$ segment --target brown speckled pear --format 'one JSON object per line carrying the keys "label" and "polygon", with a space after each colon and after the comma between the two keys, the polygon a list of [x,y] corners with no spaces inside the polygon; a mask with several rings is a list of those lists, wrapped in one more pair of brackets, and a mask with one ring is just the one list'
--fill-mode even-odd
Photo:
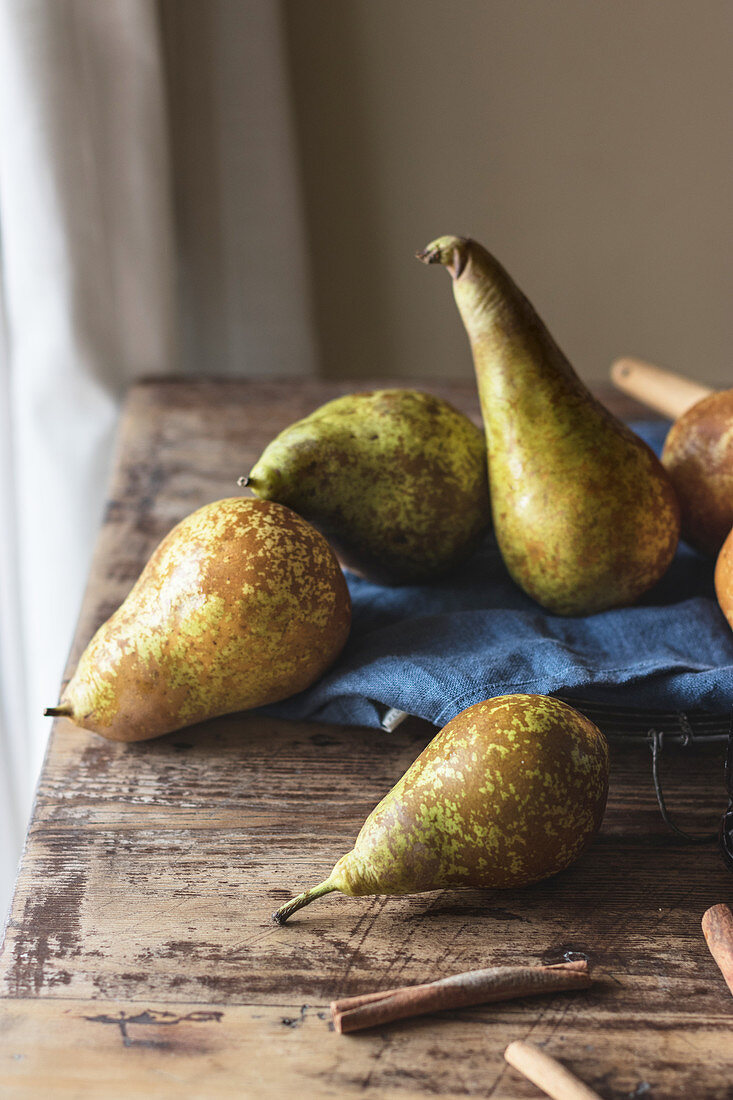
{"label": "brown speckled pear", "polygon": [[46,713],[69,716],[75,723],[114,740],[135,741],[154,737],[209,718],[278,701],[307,687],[329,667],[344,646],[350,627],[350,597],[340,568],[326,540],[302,518],[281,505],[239,497],[221,500],[203,507],[180,522],[158,546],[126,600],[92,638],[58,704]]}
{"label": "brown speckled pear", "polygon": [[442,263],[451,273],[455,298],[471,343],[487,439],[492,514],[499,546],[511,576],[528,594],[555,614],[585,615],[632,603],[661,577],[671,562],[679,536],[679,509],[670,480],[652,451],[593,397],[575,373],[532,306],[496,259],[473,240],[443,236],[417,255],[426,263]]}
{"label": "brown speckled pear", "polygon": [[662,461],[675,487],[681,508],[683,538],[700,551],[712,557],[717,554],[733,525],[733,388],[708,396],[697,402],[674,423],[667,436],[662,454]]}
{"label": "brown speckled pear", "polygon": [[714,579],[716,595],[720,606],[729,624],[733,630],[733,528],[725,540],[716,560]]}
{"label": "brown speckled pear", "polygon": [[381,584],[420,583],[449,570],[471,551],[491,520],[483,432],[450,404],[427,393],[402,388],[351,394],[335,399],[286,429],[268,446],[244,482],[260,497],[281,502],[299,512],[328,537],[344,566]]}
{"label": "brown speckled pear", "polygon": [[437,735],[365,821],[352,850],[337,862],[327,880],[282,906],[273,916],[279,924],[317,897],[336,890],[348,895],[416,893],[449,887],[516,888],[535,882],[564,869],[579,856],[600,827],[607,795],[609,761],[606,740],[594,724],[569,705],[548,696],[521,694],[502,696],[472,706],[457,715]]}

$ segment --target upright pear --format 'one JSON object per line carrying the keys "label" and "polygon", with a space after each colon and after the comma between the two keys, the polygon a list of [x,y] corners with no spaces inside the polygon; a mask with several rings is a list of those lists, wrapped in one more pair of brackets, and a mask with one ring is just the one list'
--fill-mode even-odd
{"label": "upright pear", "polygon": [[376,582],[386,584],[420,583],[444,573],[468,555],[489,523],[490,512],[483,433],[469,418],[441,399],[426,393],[403,388],[350,394],[330,401],[283,431],[267,447],[243,483],[264,499],[275,500],[296,510],[326,535],[345,567]]}
{"label": "upright pear", "polygon": [[151,738],[212,717],[277,701],[306,688],[326,670],[344,646],[350,628],[350,599],[343,575],[328,542],[302,518],[279,504],[232,497],[209,504],[181,521],[158,546],[124,603],[99,629],[85,650],[58,706],[46,713],[67,716],[78,725],[123,742]]}
{"label": "upright pear", "polygon": [[601,825],[608,785],[608,747],[600,730],[574,708],[552,697],[521,694],[502,696],[471,706],[456,716],[436,736],[366,820],[351,851],[339,859],[326,880],[282,906],[273,916],[281,924],[300,908],[326,893],[338,890],[347,895],[409,894],[449,887],[503,888],[524,886],[562,870],[578,857]]}
{"label": "upright pear", "polygon": [[417,256],[426,263],[441,263],[452,274],[455,299],[470,340],[487,439],[490,490],[495,531],[502,555],[512,578],[535,600],[558,615],[585,615],[632,603],[661,577],[672,560],[679,536],[679,507],[668,476],[650,448],[596,400],[579,379],[532,306],[497,260],[473,240],[448,236],[436,240]]}

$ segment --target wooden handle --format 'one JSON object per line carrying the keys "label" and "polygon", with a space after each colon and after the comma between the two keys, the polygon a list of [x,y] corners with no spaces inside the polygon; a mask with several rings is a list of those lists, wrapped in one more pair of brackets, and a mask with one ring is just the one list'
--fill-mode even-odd
{"label": "wooden handle", "polygon": [[505,1060],[554,1100],[600,1100],[599,1096],[557,1061],[532,1043],[520,1040],[511,1043],[504,1052]]}
{"label": "wooden handle", "polygon": [[658,412],[673,419],[677,419],[697,402],[713,393],[712,389],[696,382],[638,359],[628,357],[617,360],[611,367],[611,379],[618,388]]}

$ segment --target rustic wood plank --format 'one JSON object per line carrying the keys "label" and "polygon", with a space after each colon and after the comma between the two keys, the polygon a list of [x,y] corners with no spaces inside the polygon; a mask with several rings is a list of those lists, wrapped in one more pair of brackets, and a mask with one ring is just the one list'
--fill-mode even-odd
{"label": "rustic wood plank", "polygon": [[[432,726],[411,720],[394,733],[301,724],[239,714],[145,743],[115,745],[60,720],[54,725],[0,961],[0,1064],[18,1097],[56,1095],[155,1096],[303,1095],[457,1095],[531,1096],[537,1093],[504,1065],[500,1052],[513,1037],[543,1042],[605,1097],[733,1098],[733,1004],[700,935],[700,917],[710,903],[730,899],[732,881],[712,843],[689,848],[667,831],[656,808],[646,748],[614,747],[610,804],[599,841],[568,873],[525,891],[444,891],[406,898],[325,898],[279,929],[268,918],[279,902],[322,877],[352,842],[364,817],[432,736]],[[352,384],[149,383],[132,389],[121,428],[118,461],[68,671],[95,628],[124,597],[159,537],[197,505],[236,492],[235,482],[277,430]],[[570,951],[587,953],[601,981],[590,993],[522,1002],[400,1024],[373,1035],[336,1038],[320,1015],[330,999],[495,963],[557,961]],[[694,753],[665,750],[665,785],[670,805],[687,829],[709,832],[723,808],[721,746]],[[478,418],[473,385],[430,387]],[[144,1021],[129,1025],[127,1046],[119,1025],[87,1019],[123,1012]],[[153,1008],[182,1018],[179,1024],[145,1022]],[[224,1013],[215,1019],[183,1019],[192,1012]]]}
{"label": "rustic wood plank", "polygon": [[[576,994],[534,1002],[532,1023],[527,1023],[525,1006],[511,1004],[439,1014],[435,1017],[398,1022],[385,1029],[339,1037],[332,1029],[326,1007],[319,1004],[231,1005],[126,1002],[20,1000],[9,1003],[3,1017],[3,1043],[0,1049],[0,1079],[9,1100],[40,1096],[57,1098],[102,1097],[106,1100],[253,1097],[276,1100],[289,1096],[347,1097],[374,1095],[413,1100],[434,1094],[449,1100],[469,1096],[491,1097],[495,1100],[526,1100],[539,1096],[536,1088],[505,1065],[502,1052],[512,1038],[529,1035],[610,1099],[683,1096],[730,1100],[730,1074],[716,1060],[729,1023],[726,1018],[701,1019],[688,1015],[685,1028],[639,1028],[601,1011],[590,997]],[[700,1093],[700,1068],[709,1064],[705,1093]],[[598,1064],[615,1067],[599,1077]]]}
{"label": "rustic wood plank", "polygon": [[[108,743],[65,724],[46,769],[6,943],[5,991],[12,996],[164,996],[171,1000],[280,1000],[284,988],[296,997],[344,995],[409,981],[497,963],[560,959],[565,950],[584,951],[600,968],[630,970],[637,1000],[663,1008],[670,994],[701,1013],[716,1011],[719,989],[716,980],[705,990],[694,964],[715,973],[699,931],[699,915],[729,887],[729,879],[712,844],[703,851],[679,845],[662,824],[650,785],[646,752],[615,753],[612,797],[601,837],[587,856],[562,876],[521,891],[447,891],[406,898],[325,898],[281,929],[270,923],[270,912],[293,892],[320,879],[351,844],[365,815],[428,741],[433,729],[415,721],[397,734],[294,724],[242,715],[134,746]],[[703,829],[715,820],[712,777],[719,752],[708,752],[709,775],[700,769],[691,790],[683,768],[667,786],[672,805],[680,804],[688,826]],[[659,989],[654,976],[666,971],[671,939],[692,965],[674,969]],[[639,771],[647,778],[632,797],[624,794]]]}

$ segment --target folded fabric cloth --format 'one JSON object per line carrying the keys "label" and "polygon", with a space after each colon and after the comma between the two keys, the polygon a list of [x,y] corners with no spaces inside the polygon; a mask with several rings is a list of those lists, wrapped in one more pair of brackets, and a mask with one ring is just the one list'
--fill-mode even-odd
{"label": "folded fabric cloth", "polygon": [[[387,588],[347,575],[353,603],[353,625],[350,640],[338,663],[312,688],[265,710],[275,716],[378,727],[386,709],[394,707],[441,726],[467,706],[496,695],[517,692],[556,694],[638,708],[724,711],[733,705],[733,634],[714,597],[713,563],[682,543],[668,572],[637,605],[576,619],[549,614],[515,585],[504,566],[492,532],[472,558],[453,574],[429,585]],[[669,425],[659,422],[638,422],[630,425],[659,453]]]}

